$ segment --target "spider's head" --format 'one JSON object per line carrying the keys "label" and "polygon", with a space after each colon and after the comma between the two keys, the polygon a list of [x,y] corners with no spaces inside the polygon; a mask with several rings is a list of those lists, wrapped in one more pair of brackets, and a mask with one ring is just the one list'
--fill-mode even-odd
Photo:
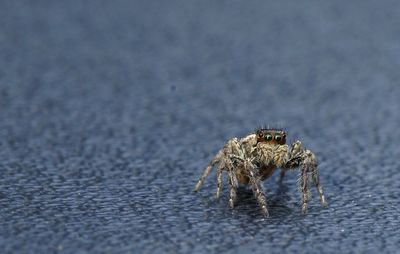
{"label": "spider's head", "polygon": [[256,132],[257,139],[257,143],[262,143],[274,145],[285,145],[286,143],[286,135],[285,131],[276,129],[258,129]]}

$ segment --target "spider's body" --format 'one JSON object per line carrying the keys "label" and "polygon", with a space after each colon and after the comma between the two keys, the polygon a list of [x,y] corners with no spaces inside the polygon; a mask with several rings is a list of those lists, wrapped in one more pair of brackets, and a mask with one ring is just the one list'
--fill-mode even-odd
{"label": "spider's body", "polygon": [[252,188],[256,198],[263,211],[264,215],[268,216],[268,212],[265,197],[262,191],[261,181],[271,177],[274,172],[277,168],[281,168],[281,180],[286,172],[284,171],[301,167],[300,185],[300,189],[302,193],[302,213],[306,213],[307,209],[307,205],[310,197],[308,179],[308,174],[310,174],[320,196],[321,204],[325,207],[326,203],[319,177],[315,155],[311,151],[304,148],[300,141],[296,141],[289,147],[286,143],[286,133],[281,130],[263,128],[256,131],[241,139],[234,138],[229,140],[221,150],[216,154],[207,167],[195,187],[195,192],[199,189],[215,164],[219,164],[217,174],[217,191],[216,196],[219,197],[222,186],[222,172],[227,170],[230,186],[230,204],[232,208],[236,199],[236,191],[238,183],[245,184],[249,184]]}

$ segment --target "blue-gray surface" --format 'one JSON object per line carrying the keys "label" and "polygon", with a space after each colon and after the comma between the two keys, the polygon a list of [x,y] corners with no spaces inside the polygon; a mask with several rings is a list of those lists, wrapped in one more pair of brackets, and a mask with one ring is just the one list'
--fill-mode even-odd
{"label": "blue-gray surface", "polygon": [[[200,253],[280,253],[284,252],[395,253],[399,245],[400,141],[400,21],[398,1],[270,1],[50,1],[4,1],[0,3],[0,253],[188,253],[192,251]],[[260,124],[279,124],[287,128],[290,137],[299,139],[319,157],[321,177],[330,206],[322,210],[314,189],[308,215],[304,217],[299,214],[299,195],[296,184],[297,173],[288,174],[283,186],[278,185],[276,176],[264,182],[271,217],[264,220],[250,190],[240,188],[237,207],[232,211],[227,204],[228,190],[226,181],[221,201],[213,198],[216,187],[215,172],[198,194],[190,192],[203,168],[228,138],[235,136],[243,136]]]}

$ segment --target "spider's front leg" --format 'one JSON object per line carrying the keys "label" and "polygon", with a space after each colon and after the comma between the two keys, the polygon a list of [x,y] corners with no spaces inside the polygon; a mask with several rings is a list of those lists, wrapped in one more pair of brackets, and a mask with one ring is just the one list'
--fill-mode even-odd
{"label": "spider's front leg", "polygon": [[244,167],[247,174],[249,178],[249,182],[251,185],[251,187],[256,198],[258,203],[260,206],[265,217],[269,217],[269,213],[267,207],[266,198],[262,188],[261,180],[257,169],[255,165],[249,160],[244,161]]}
{"label": "spider's front leg", "polygon": [[309,178],[308,173],[311,173],[313,181],[316,187],[320,197],[320,201],[322,206],[328,206],[324,195],[322,186],[320,182],[318,169],[317,168],[317,163],[315,155],[309,150],[306,150],[302,145],[300,141],[293,142],[293,144],[291,149],[289,153],[289,157],[287,162],[285,168],[294,168],[301,167],[300,179],[299,180],[300,186],[300,190],[302,193],[302,213],[304,214],[307,212],[308,204],[310,198],[309,183]]}

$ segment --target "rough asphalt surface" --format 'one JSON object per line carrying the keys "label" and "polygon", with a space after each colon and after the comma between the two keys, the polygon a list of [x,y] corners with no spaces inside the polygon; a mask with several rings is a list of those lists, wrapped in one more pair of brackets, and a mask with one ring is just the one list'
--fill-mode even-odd
{"label": "rough asphalt surface", "polygon": [[[395,253],[400,246],[400,160],[400,86],[400,1],[308,1],[127,1],[7,1],[0,2],[0,253],[305,253]],[[230,137],[245,135],[261,124],[280,125],[287,129],[291,140],[298,138],[318,156],[322,181],[330,207],[322,210],[314,188],[308,216],[301,216],[296,181],[299,173],[288,173],[283,185],[277,185],[278,174],[264,183],[271,217],[264,220],[250,190],[239,189],[237,208],[231,210],[228,205],[228,187],[225,180],[222,199],[215,201],[216,179],[213,171],[200,193],[190,192],[206,164]]]}

